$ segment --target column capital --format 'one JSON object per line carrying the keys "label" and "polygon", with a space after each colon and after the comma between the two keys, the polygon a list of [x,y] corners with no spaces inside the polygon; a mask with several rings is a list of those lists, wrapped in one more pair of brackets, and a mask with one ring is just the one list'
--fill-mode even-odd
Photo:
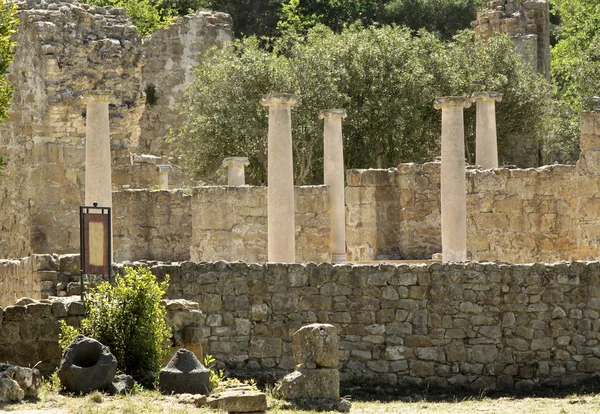
{"label": "column capital", "polygon": [[325,110],[321,110],[318,115],[319,119],[326,119],[324,118],[333,119],[344,119],[347,117],[347,113],[345,109],[327,109]]}
{"label": "column capital", "polygon": [[476,92],[472,94],[470,98],[471,102],[476,102],[482,100],[493,100],[497,102],[501,102],[502,98],[502,94],[497,92],[489,92],[483,91],[485,92]]}
{"label": "column capital", "polygon": [[275,93],[277,94],[270,94],[264,95],[260,101],[260,105],[268,107],[274,106],[283,105],[293,106],[299,102],[299,98],[295,95],[291,94]]}
{"label": "column capital", "polygon": [[444,96],[446,97],[441,97],[435,100],[434,104],[434,108],[439,110],[440,109],[450,107],[458,107],[469,108],[471,105],[471,101],[469,97],[465,96]]}
{"label": "column capital", "polygon": [[106,90],[90,90],[86,92],[81,96],[83,103],[90,103],[95,101],[99,101],[110,102],[113,96],[113,92]]}
{"label": "column capital", "polygon": [[249,161],[248,157],[229,157],[222,160],[222,168],[225,168],[233,166],[246,166],[250,164]]}

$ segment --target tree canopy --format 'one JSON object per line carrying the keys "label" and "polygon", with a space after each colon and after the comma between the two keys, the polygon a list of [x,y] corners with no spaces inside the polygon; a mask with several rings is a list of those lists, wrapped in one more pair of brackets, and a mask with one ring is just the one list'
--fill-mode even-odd
{"label": "tree canopy", "polygon": [[[18,23],[18,13],[16,3],[1,2],[0,5],[0,122],[7,117],[7,112],[9,107],[13,89],[4,76],[7,74],[9,65],[13,59],[15,44],[11,36],[16,32]],[[0,169],[2,165],[2,160],[0,157]]]}
{"label": "tree canopy", "polygon": [[[550,86],[514,53],[509,38],[497,37],[484,44],[474,42],[472,32],[461,33],[451,42],[443,42],[429,32],[421,31],[416,35],[408,29],[395,26],[369,27],[352,26],[338,33],[318,24],[301,40],[280,39],[265,51],[256,37],[242,39],[212,50],[198,68],[179,109],[184,120],[180,128],[172,132],[170,139],[187,169],[205,178],[214,173],[223,158],[230,156],[249,156],[251,163],[247,170],[250,183],[260,183],[266,180],[266,147],[268,111],[259,105],[260,98],[266,93],[295,93],[302,102],[292,110],[295,174],[296,183],[314,183],[322,181],[322,122],[317,119],[319,110],[339,107],[347,109],[348,117],[344,124],[344,147],[346,168],[392,167],[401,162],[421,162],[434,159],[439,149],[440,115],[432,106],[437,97],[449,95],[465,95],[478,91],[497,91],[504,94],[503,102],[498,105],[498,134],[501,147],[515,136],[526,136],[533,140],[542,139],[551,92]],[[467,151],[470,157],[473,152],[474,109],[466,112]]]}

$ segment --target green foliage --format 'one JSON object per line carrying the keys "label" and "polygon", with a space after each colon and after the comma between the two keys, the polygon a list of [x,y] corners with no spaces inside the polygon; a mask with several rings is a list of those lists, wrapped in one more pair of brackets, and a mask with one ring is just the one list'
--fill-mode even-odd
{"label": "green foliage", "polygon": [[126,9],[127,14],[142,36],[152,33],[155,29],[166,26],[172,22],[172,18],[175,14],[173,9],[169,8],[161,7],[161,3],[155,0],[87,0],[86,3],[99,6],[112,6]]}
{"label": "green foliage", "polygon": [[[402,162],[424,162],[434,158],[439,149],[440,113],[433,108],[433,101],[440,96],[469,94],[476,91],[496,91],[504,94],[503,102],[498,105],[499,145],[506,145],[514,138],[541,141],[550,100],[550,86],[514,53],[510,40],[504,37],[493,38],[486,44],[474,43],[471,31],[459,34],[453,42],[445,43],[423,30],[415,36],[409,29],[390,26],[362,28],[358,24],[337,33],[319,24],[308,31],[306,37],[283,38],[273,43],[269,51],[264,50],[256,38],[238,40],[210,53],[198,67],[179,110],[184,121],[180,129],[172,132],[170,138],[188,170],[209,181],[224,157],[236,155],[248,156],[247,182],[257,184],[266,182],[266,159],[268,111],[259,104],[260,98],[266,93],[294,93],[302,99],[292,110],[294,169],[296,184],[322,182],[322,145],[323,123],[317,117],[319,110],[339,107],[347,109],[348,117],[344,124],[344,154],[347,168],[393,167]],[[469,154],[473,152],[473,122],[475,110],[467,111],[467,138]]]}
{"label": "green foliage", "polygon": [[450,39],[459,31],[470,27],[471,21],[475,20],[477,11],[485,7],[487,0],[392,0],[385,3],[382,21],[389,23],[394,23],[404,25],[414,30],[425,29],[435,34],[442,39]]}
{"label": "green foliage", "polygon": [[107,280],[90,291],[86,301],[86,308],[88,315],[81,323],[80,332],[73,332],[74,328],[62,324],[60,341],[63,349],[67,340],[78,333],[94,338],[110,348],[111,352],[117,359],[119,369],[135,378],[142,377],[149,372],[157,372],[160,368],[161,359],[168,353],[165,345],[171,334],[164,317],[167,311],[161,301],[168,287],[168,277],[159,284],[149,269],[140,266],[136,269],[125,266],[125,275],[116,275],[114,287]]}
{"label": "green foliage", "polygon": [[558,90],[558,96],[564,101],[570,104],[576,110],[589,110],[593,108],[592,96],[600,94],[600,3],[595,0],[552,0],[553,9],[560,19],[560,24],[558,28],[557,44],[551,49],[551,68],[552,76]]}
{"label": "green foliage", "polygon": [[219,385],[224,379],[224,374],[223,370],[215,370],[216,360],[211,355],[207,354],[204,356],[203,365],[209,370],[210,374],[209,381],[210,391],[216,390]]}
{"label": "green foliage", "polygon": [[60,320],[59,323],[60,327],[59,340],[59,344],[63,352],[74,339],[80,333],[77,329],[72,326],[66,324],[65,320]]}
{"label": "green foliage", "polygon": [[234,35],[238,38],[255,35],[258,36],[274,36],[276,33],[276,27],[279,20],[282,0],[200,0],[200,6],[206,9],[229,13],[232,19]]}
{"label": "green foliage", "polygon": [[[4,1],[0,3],[0,123],[7,117],[7,112],[10,104],[10,100],[12,96],[13,88],[8,82],[5,77],[8,71],[9,64],[13,61],[14,49],[16,44],[13,40],[12,36],[16,32],[18,24],[18,9],[16,3]],[[1,156],[0,158],[0,173],[3,165]]]}
{"label": "green foliage", "polygon": [[5,165],[4,160],[2,156],[0,156],[0,176],[2,176],[2,170],[4,169]]}

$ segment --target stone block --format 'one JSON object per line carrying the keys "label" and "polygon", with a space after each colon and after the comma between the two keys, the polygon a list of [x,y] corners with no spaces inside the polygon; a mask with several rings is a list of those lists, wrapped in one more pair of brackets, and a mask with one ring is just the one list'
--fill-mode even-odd
{"label": "stone block", "polygon": [[241,389],[237,390],[231,389],[210,396],[207,400],[208,405],[214,409],[230,413],[253,413],[264,412],[268,409],[267,404],[266,394],[261,392],[251,390]]}
{"label": "stone block", "polygon": [[58,376],[62,384],[68,391],[76,393],[84,392],[88,392],[92,390],[104,390],[110,385],[116,373],[117,365],[117,360],[110,352],[108,348],[92,338],[88,338],[82,335],[78,335],[68,347],[66,348],[58,370]]}
{"label": "stone block", "polygon": [[262,337],[251,337],[249,347],[249,357],[254,358],[267,358],[272,357],[277,358],[281,357],[282,351],[282,341],[280,338]]}
{"label": "stone block", "polygon": [[313,324],[302,327],[292,335],[292,349],[295,361],[299,364],[313,362],[319,367],[337,367],[339,360],[338,339],[337,330],[334,325],[324,324]]}
{"label": "stone block", "polygon": [[166,367],[161,370],[159,374],[159,388],[162,393],[167,394],[175,393],[178,394],[185,393],[206,395],[210,393],[210,373],[208,369],[203,366],[195,355],[191,351],[184,349],[180,349],[173,357]]}
{"label": "stone block", "polygon": [[303,398],[324,398],[339,399],[339,373],[337,369],[332,369],[322,368],[320,369],[311,369],[296,371],[285,376],[277,389],[282,395],[284,399],[292,400]]}

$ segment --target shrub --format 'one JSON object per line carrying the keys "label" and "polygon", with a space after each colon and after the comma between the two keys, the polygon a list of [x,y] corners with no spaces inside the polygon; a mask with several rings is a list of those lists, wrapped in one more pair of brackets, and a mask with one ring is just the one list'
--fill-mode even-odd
{"label": "shrub", "polygon": [[[146,378],[147,373],[160,371],[161,360],[167,353],[166,343],[172,334],[165,320],[166,309],[161,301],[168,287],[168,276],[160,284],[149,269],[140,266],[136,269],[125,266],[125,275],[116,275],[114,287],[107,280],[91,290],[87,297],[86,306],[87,316],[81,323],[80,333],[95,339],[109,347],[112,353],[117,359],[119,369],[135,378]],[[77,332],[63,323],[61,327],[61,346],[66,347]]]}

